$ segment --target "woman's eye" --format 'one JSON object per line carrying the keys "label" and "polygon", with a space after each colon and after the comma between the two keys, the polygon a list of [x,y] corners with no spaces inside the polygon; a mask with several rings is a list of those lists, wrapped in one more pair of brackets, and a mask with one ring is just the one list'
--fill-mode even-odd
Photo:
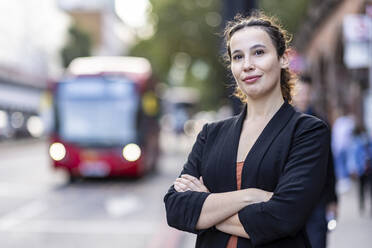
{"label": "woman's eye", "polygon": [[244,56],[240,55],[234,55],[233,58],[233,60],[238,60],[242,58]]}
{"label": "woman's eye", "polygon": [[264,54],[264,50],[257,50],[253,53],[256,55],[263,55]]}

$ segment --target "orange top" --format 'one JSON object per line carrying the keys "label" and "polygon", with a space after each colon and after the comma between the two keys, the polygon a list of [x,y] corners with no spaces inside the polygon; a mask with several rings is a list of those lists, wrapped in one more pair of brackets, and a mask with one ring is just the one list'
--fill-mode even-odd
{"label": "orange top", "polygon": [[[237,189],[240,190],[241,188],[241,181],[242,171],[244,163],[244,161],[240,162],[237,162],[236,167],[236,171],[237,185]],[[229,240],[227,245],[226,248],[237,248],[238,237],[233,235],[232,235]]]}

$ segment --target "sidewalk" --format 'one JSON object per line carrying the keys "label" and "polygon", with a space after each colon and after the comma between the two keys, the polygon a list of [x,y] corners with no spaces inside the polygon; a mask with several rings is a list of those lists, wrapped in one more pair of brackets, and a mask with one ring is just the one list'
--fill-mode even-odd
{"label": "sidewalk", "polygon": [[366,198],[366,208],[364,214],[360,214],[359,211],[358,201],[357,188],[355,184],[353,184],[350,190],[346,193],[340,196],[339,209],[339,215],[338,224],[335,230],[329,234],[328,238],[329,242],[328,248],[348,248],[352,247],[357,248],[368,248],[372,247],[372,221],[371,210],[370,205],[371,201],[368,194]]}

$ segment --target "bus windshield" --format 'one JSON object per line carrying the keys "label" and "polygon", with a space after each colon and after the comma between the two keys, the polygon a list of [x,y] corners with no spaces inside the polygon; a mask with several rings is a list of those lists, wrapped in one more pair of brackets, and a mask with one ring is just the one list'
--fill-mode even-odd
{"label": "bus windshield", "polygon": [[122,145],[136,140],[137,133],[136,131],[137,115],[139,104],[139,97],[134,83],[124,78],[111,78],[98,76],[96,77],[83,77],[74,79],[60,83],[58,91],[57,100],[59,127],[59,134],[63,140],[84,145],[109,146]]}

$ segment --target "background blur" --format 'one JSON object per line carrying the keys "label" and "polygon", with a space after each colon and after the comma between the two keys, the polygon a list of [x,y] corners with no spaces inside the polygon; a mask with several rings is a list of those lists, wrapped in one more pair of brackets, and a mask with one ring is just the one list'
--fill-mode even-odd
{"label": "background blur", "polygon": [[[198,132],[204,123],[228,117],[240,110],[240,104],[232,95],[234,83],[223,59],[224,47],[222,35],[224,25],[238,13],[247,14],[254,9],[262,9],[265,13],[277,16],[285,28],[293,35],[292,46],[291,69],[300,74],[306,74],[312,78],[311,102],[315,112],[327,119],[332,129],[334,147],[349,154],[345,161],[358,156],[351,148],[362,133],[366,145],[370,146],[372,128],[372,0],[258,0],[254,1],[234,0],[186,0],[182,1],[160,0],[16,0],[10,1],[0,0],[0,244],[3,247],[192,247],[195,237],[170,228],[166,225],[163,196],[180,172]],[[64,171],[54,169],[48,153],[51,137],[55,130],[56,117],[53,92],[57,83],[66,77],[66,69],[73,59],[88,56],[137,56],[146,58],[151,63],[153,79],[157,83],[152,89],[161,106],[155,120],[160,126],[158,141],[160,145],[157,169],[137,178],[81,178],[72,184]],[[356,172],[356,164],[346,162],[336,169],[337,187],[339,195],[339,215],[337,227],[329,234],[329,247],[369,247],[372,242],[372,179],[366,190],[365,209],[361,207],[358,187],[362,175]]]}

